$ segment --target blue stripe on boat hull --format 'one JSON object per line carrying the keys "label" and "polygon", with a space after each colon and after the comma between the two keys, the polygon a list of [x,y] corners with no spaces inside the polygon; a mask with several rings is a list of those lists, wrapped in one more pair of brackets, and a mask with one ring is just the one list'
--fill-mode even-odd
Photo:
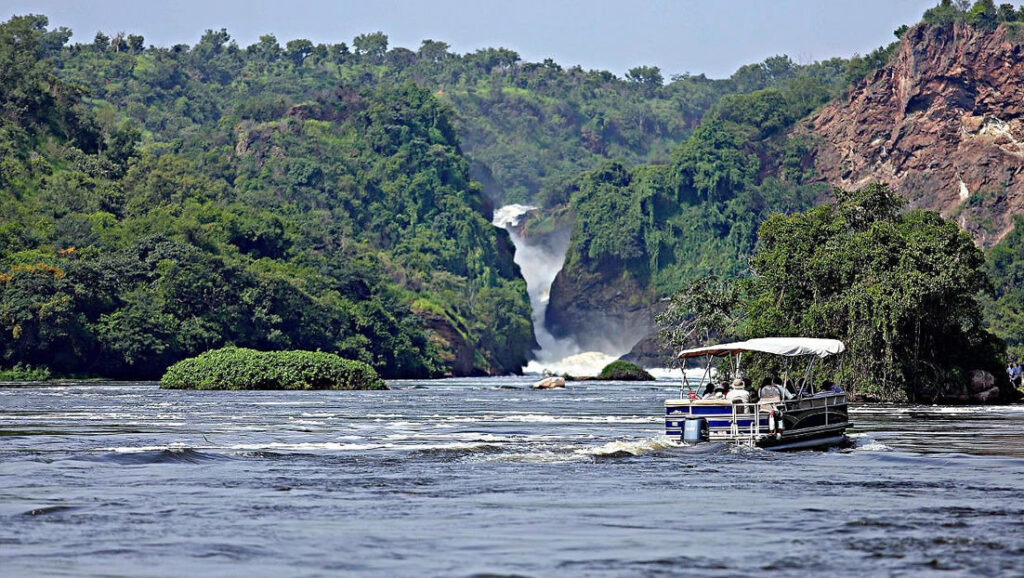
{"label": "blue stripe on boat hull", "polygon": [[[710,432],[732,432],[732,423],[731,419],[722,420],[720,419],[708,419],[708,416],[683,414],[682,416],[678,415],[674,415],[665,420],[666,435],[675,436],[681,435],[686,418],[698,418],[702,417],[707,419]],[[736,424],[740,434],[749,434],[753,428],[755,419],[751,418],[742,419],[737,419]],[[767,433],[769,424],[768,416],[763,416],[758,419],[762,433]]]}

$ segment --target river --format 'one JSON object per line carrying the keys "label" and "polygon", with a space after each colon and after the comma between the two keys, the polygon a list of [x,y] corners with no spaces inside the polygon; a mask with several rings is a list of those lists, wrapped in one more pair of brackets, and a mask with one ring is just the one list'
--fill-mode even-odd
{"label": "river", "polygon": [[678,392],[674,384],[574,383],[564,390],[530,391],[525,377],[390,383],[395,390],[382,392],[164,392],[152,384],[88,384],[0,389],[0,574],[7,576],[428,576],[917,575],[941,571],[944,576],[1021,576],[1024,560],[1024,407],[859,406],[851,409],[853,448],[823,452],[776,453],[708,444],[685,448],[663,438],[662,401]]}

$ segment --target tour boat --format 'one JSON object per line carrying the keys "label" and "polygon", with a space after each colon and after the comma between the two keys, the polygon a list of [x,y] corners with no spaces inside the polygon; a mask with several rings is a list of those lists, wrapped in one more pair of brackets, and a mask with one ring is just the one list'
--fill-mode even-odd
{"label": "tour boat", "polygon": [[[825,382],[817,387],[812,383],[812,371],[816,362],[842,353],[846,348],[841,340],[793,337],[770,337],[684,350],[677,355],[685,363],[688,358],[706,358],[705,370],[699,383],[691,383],[684,370],[680,397],[666,400],[666,434],[691,444],[706,441],[721,441],[776,450],[788,450],[830,447],[849,443],[844,431],[852,425],[848,420],[847,395],[840,387]],[[776,383],[763,385],[751,398],[717,399],[702,399],[702,395],[714,378],[712,364],[713,359],[728,356],[733,376],[742,376],[741,361],[744,353],[753,352],[779,356],[785,370]],[[802,373],[791,380],[790,371],[794,361],[806,363]]]}

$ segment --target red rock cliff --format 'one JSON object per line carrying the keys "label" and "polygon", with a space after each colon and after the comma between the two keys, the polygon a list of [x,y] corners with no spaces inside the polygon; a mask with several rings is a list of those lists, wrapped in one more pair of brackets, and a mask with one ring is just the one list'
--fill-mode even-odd
{"label": "red rock cliff", "polygon": [[911,206],[935,210],[956,221],[982,246],[992,246],[1012,228],[1011,215],[1024,211],[1024,47],[1001,27],[992,32],[960,24],[946,27],[919,25],[906,32],[890,64],[853,88],[848,100],[834,102],[811,118],[811,129],[819,144],[814,164],[830,184],[851,189],[876,180],[894,185],[909,201]]}

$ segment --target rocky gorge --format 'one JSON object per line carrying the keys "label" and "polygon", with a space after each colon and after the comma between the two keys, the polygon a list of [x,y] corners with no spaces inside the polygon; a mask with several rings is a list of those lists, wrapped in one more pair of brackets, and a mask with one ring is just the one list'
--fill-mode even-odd
{"label": "rocky gorge", "polygon": [[[976,246],[988,250],[1008,236],[1024,206],[1024,82],[1024,51],[1020,21],[987,27],[973,26],[961,19],[941,25],[924,22],[900,31],[900,40],[885,51],[886,61],[832,99],[782,132],[764,130],[764,118],[753,123],[766,136],[762,142],[739,147],[756,155],[759,168],[754,182],[759,189],[817,183],[821,188],[816,203],[830,200],[832,187],[853,191],[873,183],[885,183],[906,200],[905,210],[921,209],[937,212],[969,233]],[[678,266],[678,258],[665,258],[657,229],[680,231],[664,224],[673,218],[659,213],[657,197],[620,210],[642,224],[620,238],[642,244],[638,259],[595,259],[586,253],[589,234],[574,226],[565,268],[555,277],[544,323],[553,335],[577,339],[594,349],[611,350],[604,336],[613,335],[630,343],[631,351],[622,358],[650,367],[664,366],[669,353],[658,342],[653,319],[672,286],[658,281]],[[976,370],[957,402],[985,402],[994,399],[996,377]],[[686,197],[686,181],[674,181],[681,170],[676,156],[670,164],[642,169],[661,173],[661,195]],[[716,223],[712,226],[723,236],[734,236],[736,223]],[[626,183],[631,194],[642,199],[654,196],[648,190]],[[705,118],[705,125],[726,116],[714,107]],[[739,189],[718,189],[725,202]],[[620,231],[608,230],[598,233],[612,235]]]}

